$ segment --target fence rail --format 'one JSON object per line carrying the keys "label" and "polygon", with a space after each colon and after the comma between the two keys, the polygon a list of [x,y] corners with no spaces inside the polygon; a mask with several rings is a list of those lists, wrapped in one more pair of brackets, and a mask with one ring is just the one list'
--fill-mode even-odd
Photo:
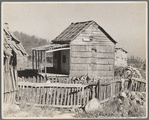
{"label": "fence rail", "polygon": [[[45,106],[66,107],[79,107],[84,105],[88,103],[91,99],[95,97],[98,98],[101,103],[104,104],[110,99],[110,97],[114,96],[119,93],[122,89],[122,81],[120,77],[116,77],[112,78],[103,77],[88,83],[81,84],[80,81],[73,81],[67,78],[63,78],[51,77],[51,83],[46,83],[46,79],[38,77],[37,78],[33,77],[34,78],[27,78],[29,79],[23,78],[19,78],[18,87],[18,92],[16,96],[16,102],[19,104],[33,104],[37,106]],[[129,81],[131,80],[125,80],[124,87],[124,89],[128,89],[132,91],[136,91],[145,92],[146,90],[146,81],[139,78],[132,77],[131,82]]]}

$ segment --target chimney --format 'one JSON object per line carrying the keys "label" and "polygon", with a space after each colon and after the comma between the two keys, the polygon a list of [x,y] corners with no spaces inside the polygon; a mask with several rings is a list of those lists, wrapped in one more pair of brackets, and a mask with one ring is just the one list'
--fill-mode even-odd
{"label": "chimney", "polygon": [[8,23],[4,23],[4,27],[5,29],[9,29],[9,27]]}

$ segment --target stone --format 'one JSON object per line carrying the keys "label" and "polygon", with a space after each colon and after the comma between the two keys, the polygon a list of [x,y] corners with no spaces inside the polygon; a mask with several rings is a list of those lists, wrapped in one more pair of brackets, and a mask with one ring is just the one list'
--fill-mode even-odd
{"label": "stone", "polygon": [[135,98],[135,99],[138,104],[143,105],[143,100],[142,100],[138,97]]}
{"label": "stone", "polygon": [[121,104],[117,106],[117,111],[119,112],[123,112],[124,108],[124,105],[121,105]]}
{"label": "stone", "polygon": [[145,101],[145,97],[141,94],[143,93],[139,93],[138,91],[137,95],[141,100]]}
{"label": "stone", "polygon": [[146,105],[146,102],[144,102],[143,105],[144,107],[148,107]]}
{"label": "stone", "polygon": [[6,112],[10,111],[15,112],[20,111],[20,107],[18,105],[14,104],[7,103],[3,103],[3,112]]}
{"label": "stone", "polygon": [[120,96],[124,98],[128,97],[127,96],[125,92],[121,92],[123,93],[120,93]]}
{"label": "stone", "polygon": [[69,111],[74,112],[83,112],[83,109],[80,107],[74,107]]}
{"label": "stone", "polygon": [[74,113],[76,110],[77,109],[74,108],[70,109],[70,112]]}
{"label": "stone", "polygon": [[142,95],[145,99],[146,97],[146,92],[142,92]]}
{"label": "stone", "polygon": [[118,104],[123,104],[122,100],[120,99],[117,100]]}
{"label": "stone", "polygon": [[11,105],[11,110],[15,112],[16,112],[20,111],[20,107],[18,105],[14,104]]}
{"label": "stone", "polygon": [[103,109],[103,108],[98,99],[97,98],[93,98],[93,99],[89,101],[85,107],[85,110],[87,113],[95,111],[102,111]]}
{"label": "stone", "polygon": [[131,99],[132,100],[136,98],[136,93],[135,92],[131,92],[130,100]]}
{"label": "stone", "polygon": [[127,97],[130,98],[131,97],[131,93],[129,92],[128,91]]}
{"label": "stone", "polygon": [[48,79],[46,83],[51,83],[50,79],[49,81]]}
{"label": "stone", "polygon": [[130,106],[130,102],[129,98],[125,98],[123,102],[124,105],[128,107]]}
{"label": "stone", "polygon": [[2,111],[4,112],[8,112],[11,108],[11,104],[7,103],[3,103]]}
{"label": "stone", "polygon": [[132,106],[136,106],[136,104],[137,104],[135,99],[130,101],[131,105]]}

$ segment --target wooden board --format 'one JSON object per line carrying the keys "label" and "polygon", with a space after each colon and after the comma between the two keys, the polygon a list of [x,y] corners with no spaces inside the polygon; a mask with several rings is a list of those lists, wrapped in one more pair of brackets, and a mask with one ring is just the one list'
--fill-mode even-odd
{"label": "wooden board", "polygon": [[104,76],[114,76],[114,71],[84,71],[86,70],[82,71],[76,70],[71,70],[70,72],[70,76],[74,77],[72,76],[78,76],[88,74],[90,77],[90,75],[93,76],[97,77]]}
{"label": "wooden board", "polygon": [[78,40],[74,42],[73,40],[71,43],[71,45],[113,45],[113,43],[110,43],[108,40],[102,39],[102,41],[98,41],[98,39],[95,40],[91,42],[84,42],[83,39],[90,39],[87,37],[88,38],[81,37],[79,37],[75,40]]}
{"label": "wooden board", "polygon": [[[72,44],[87,45],[92,45],[96,43],[97,46],[97,44],[100,45],[113,45],[114,43],[110,41],[107,37],[101,36],[97,35],[99,36],[95,35],[87,34],[83,34],[79,36],[75,39],[75,40],[70,43]],[[83,40],[90,40],[90,36],[94,37],[93,38],[91,42],[86,42]]]}
{"label": "wooden board", "polygon": [[94,63],[102,65],[113,65],[114,63],[114,58],[108,59],[102,58],[104,59],[100,58],[90,58],[92,57],[88,58],[84,58],[80,57],[82,58],[71,58],[71,63],[74,64],[72,63],[76,63],[80,64],[78,63],[83,64],[87,64],[85,63],[89,64],[92,63],[93,64]]}
{"label": "wooden board", "polygon": [[60,87],[58,88],[62,87],[65,88],[63,87],[72,88],[81,87],[85,87],[89,85],[85,84],[87,85],[80,84],[76,84],[68,83],[70,84],[58,83],[37,83],[23,82],[18,82],[19,87],[21,85],[27,86],[40,87]]}
{"label": "wooden board", "polygon": [[71,70],[76,70],[83,71],[87,70],[86,71],[88,70],[89,71],[112,71],[113,69],[113,65],[107,65],[93,64],[71,64]]}
{"label": "wooden board", "polygon": [[76,52],[80,51],[81,52],[86,52],[84,51],[89,52],[91,52],[93,47],[95,50],[96,48],[97,52],[104,52],[102,53],[107,52],[111,53],[115,52],[114,46],[112,45],[73,45],[71,46],[72,48],[71,49],[74,53],[76,50]]}
{"label": "wooden board", "polygon": [[106,52],[108,53],[94,52],[73,52],[73,50],[71,53],[71,57],[76,58],[80,57],[81,58],[91,58],[89,57],[96,58],[115,58],[115,54],[114,53],[110,53]]}

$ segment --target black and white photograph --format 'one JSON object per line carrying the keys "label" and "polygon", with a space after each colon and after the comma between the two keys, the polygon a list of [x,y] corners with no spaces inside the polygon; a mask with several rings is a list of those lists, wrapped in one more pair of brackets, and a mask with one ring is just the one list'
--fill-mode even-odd
{"label": "black and white photograph", "polygon": [[124,119],[136,118],[140,119],[148,117],[148,46],[148,3],[145,1],[107,2],[94,2],[90,1],[74,2],[63,2],[2,2],[1,7],[1,92],[1,114],[3,119],[116,119]]}

